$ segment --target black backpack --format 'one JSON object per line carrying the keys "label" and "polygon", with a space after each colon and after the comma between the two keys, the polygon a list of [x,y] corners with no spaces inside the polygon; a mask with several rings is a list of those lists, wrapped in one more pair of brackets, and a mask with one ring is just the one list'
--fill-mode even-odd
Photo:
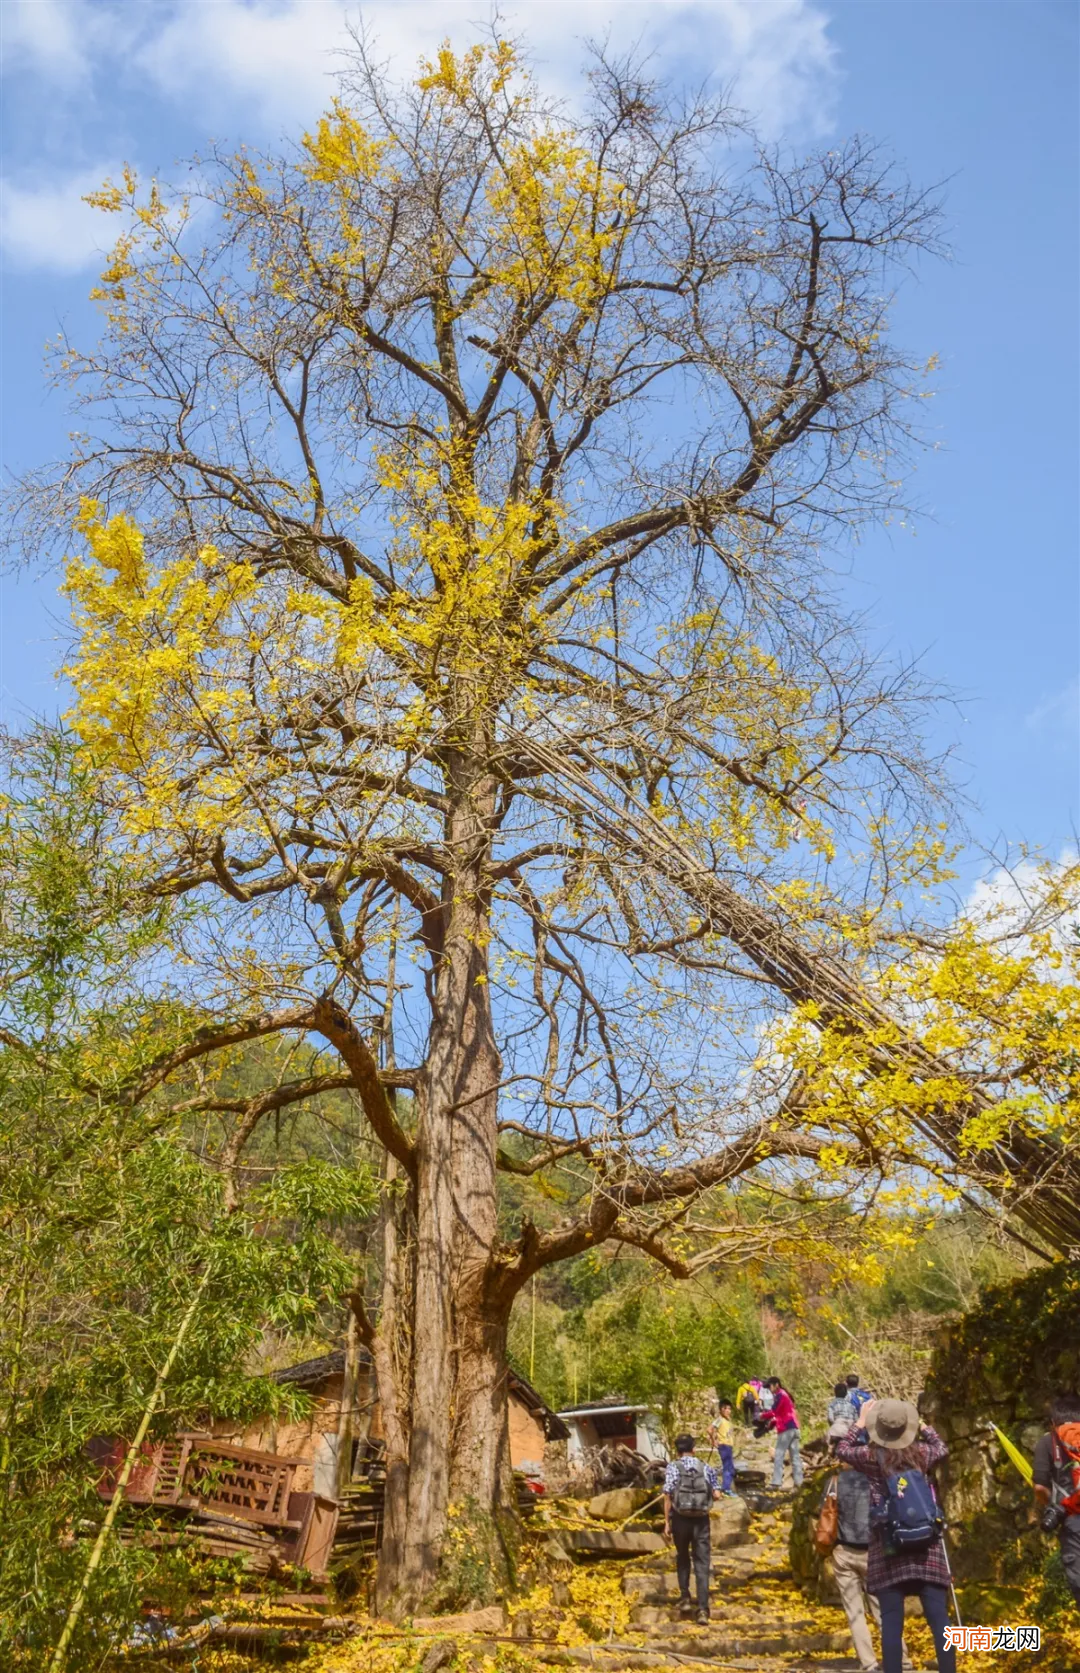
{"label": "black backpack", "polygon": [[682,1516],[700,1517],[709,1515],[712,1496],[701,1461],[694,1456],[677,1459],[678,1478],[671,1496],[671,1506],[673,1511]]}

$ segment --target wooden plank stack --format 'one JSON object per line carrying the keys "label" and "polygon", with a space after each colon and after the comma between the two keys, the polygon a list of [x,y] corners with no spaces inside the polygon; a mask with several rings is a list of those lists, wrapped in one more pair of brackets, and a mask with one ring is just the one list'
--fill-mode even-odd
{"label": "wooden plank stack", "polygon": [[[183,1432],[146,1447],[125,1488],[126,1502],[147,1513],[123,1528],[121,1536],[159,1547],[187,1545],[210,1557],[238,1557],[252,1574],[269,1574],[287,1565],[303,1568],[318,1579],[378,1549],[384,1520],[385,1470],[381,1446],[369,1445],[358,1476],[343,1490],[337,1502],[294,1488],[295,1473],[304,1461],[227,1444],[207,1435]],[[94,1448],[103,1469],[97,1489],[104,1500],[111,1498],[127,1450],[123,1442],[108,1442]],[[524,1477],[515,1472],[514,1485],[518,1514],[528,1519],[536,1510],[536,1496]]]}
{"label": "wooden plank stack", "polygon": [[[326,1573],[338,1521],[337,1504],[314,1493],[294,1490],[295,1473],[304,1461],[222,1443],[207,1435],[181,1433],[147,1448],[124,1489],[127,1501],[152,1513],[153,1526],[130,1530],[129,1537],[140,1536],[155,1544],[196,1543],[200,1550],[215,1556],[240,1556],[254,1572],[267,1572],[283,1563],[305,1568],[317,1577]],[[126,1449],[121,1441],[98,1453],[104,1466],[98,1489],[103,1500],[111,1498]]]}

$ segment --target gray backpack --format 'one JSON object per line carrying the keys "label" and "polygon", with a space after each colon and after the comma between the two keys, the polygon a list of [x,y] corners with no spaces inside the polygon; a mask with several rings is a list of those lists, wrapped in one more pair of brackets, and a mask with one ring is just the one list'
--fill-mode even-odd
{"label": "gray backpack", "polygon": [[694,1456],[677,1459],[678,1477],[671,1498],[672,1510],[682,1516],[700,1517],[709,1515],[712,1494],[706,1479],[704,1465]]}

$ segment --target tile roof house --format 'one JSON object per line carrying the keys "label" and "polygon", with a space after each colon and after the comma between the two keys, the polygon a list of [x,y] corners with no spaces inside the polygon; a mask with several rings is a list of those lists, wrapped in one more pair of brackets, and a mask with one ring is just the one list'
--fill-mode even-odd
{"label": "tile roof house", "polygon": [[[361,1349],[355,1394],[350,1409],[344,1413],[346,1354],[342,1348],[272,1373],[275,1382],[300,1388],[313,1397],[312,1409],[306,1417],[286,1424],[256,1423],[241,1431],[224,1423],[214,1424],[214,1435],[262,1451],[285,1454],[303,1460],[297,1485],[336,1498],[339,1477],[338,1462],[341,1433],[351,1429],[352,1444],[351,1475],[382,1442],[383,1434],[373,1368],[369,1356]],[[527,1380],[511,1370],[507,1386],[511,1467],[528,1475],[543,1477],[547,1442],[569,1439],[571,1431]]]}

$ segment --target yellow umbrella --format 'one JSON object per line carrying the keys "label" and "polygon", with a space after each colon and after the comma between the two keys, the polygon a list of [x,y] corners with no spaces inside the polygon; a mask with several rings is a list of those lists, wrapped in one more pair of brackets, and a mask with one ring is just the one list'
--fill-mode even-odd
{"label": "yellow umbrella", "polygon": [[996,1424],[991,1423],[989,1426],[994,1432],[1008,1456],[1029,1486],[1032,1485],[1033,1469],[1032,1465],[1009,1438]]}

